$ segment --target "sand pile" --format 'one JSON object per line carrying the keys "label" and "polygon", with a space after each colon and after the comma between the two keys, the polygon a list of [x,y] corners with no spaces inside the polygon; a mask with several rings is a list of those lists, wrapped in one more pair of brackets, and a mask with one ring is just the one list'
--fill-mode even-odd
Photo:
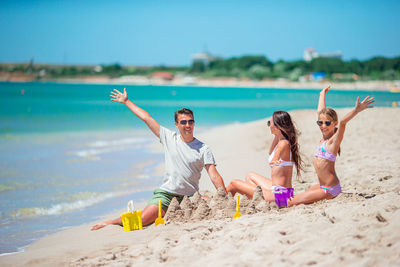
{"label": "sand pile", "polygon": [[[227,196],[221,186],[214,195],[205,199],[203,198],[196,192],[194,196],[190,198],[185,196],[179,205],[177,198],[173,198],[164,218],[167,223],[179,223],[191,221],[191,222],[204,220],[213,218],[214,219],[218,219],[233,218],[233,216],[236,211],[236,197],[234,198],[229,192]],[[252,199],[248,199],[245,195],[240,197],[239,211],[242,215],[249,214],[254,214],[260,212],[268,212],[272,208],[277,209],[276,204],[267,202],[264,200],[261,187],[257,186],[255,190]]]}

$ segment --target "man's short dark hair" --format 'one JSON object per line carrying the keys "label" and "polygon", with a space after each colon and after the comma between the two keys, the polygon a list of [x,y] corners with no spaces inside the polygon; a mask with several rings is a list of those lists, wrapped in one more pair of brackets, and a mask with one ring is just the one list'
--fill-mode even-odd
{"label": "man's short dark hair", "polygon": [[194,118],[193,111],[189,109],[185,108],[182,108],[176,111],[175,112],[174,116],[175,118],[175,122],[178,122],[178,114],[182,114],[191,115],[194,120]]}

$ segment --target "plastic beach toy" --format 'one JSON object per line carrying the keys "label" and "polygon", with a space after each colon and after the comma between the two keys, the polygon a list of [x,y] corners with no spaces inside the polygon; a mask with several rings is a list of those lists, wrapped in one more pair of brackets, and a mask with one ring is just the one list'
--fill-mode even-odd
{"label": "plastic beach toy", "polygon": [[242,216],[242,215],[239,211],[239,206],[240,196],[238,193],[237,198],[236,212],[233,217],[235,219],[236,219]]}
{"label": "plastic beach toy", "polygon": [[122,220],[124,231],[126,232],[134,230],[142,230],[141,210],[135,211],[134,210],[133,202],[132,200],[128,202],[127,208],[127,212],[120,215],[120,216]]}
{"label": "plastic beach toy", "polygon": [[158,217],[155,221],[155,226],[158,226],[160,224],[165,224],[165,222],[163,218],[161,216],[161,200],[159,200],[159,210]]}
{"label": "plastic beach toy", "polygon": [[275,198],[275,202],[278,207],[287,207],[287,200],[294,196],[294,189],[292,188],[287,188],[277,185],[278,186],[273,186],[273,191]]}

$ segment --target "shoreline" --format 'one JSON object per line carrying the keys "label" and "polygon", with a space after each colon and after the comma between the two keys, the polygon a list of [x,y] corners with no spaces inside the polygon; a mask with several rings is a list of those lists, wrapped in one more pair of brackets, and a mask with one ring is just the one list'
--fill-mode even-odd
{"label": "shoreline", "polygon": [[193,78],[193,81],[188,82],[181,78],[176,78],[172,81],[156,79],[156,80],[148,78],[144,76],[132,76],[128,77],[113,78],[105,77],[89,77],[69,78],[33,81],[34,80],[1,80],[0,82],[22,83],[31,82],[78,84],[98,84],[111,85],[160,86],[177,86],[200,87],[248,88],[255,88],[294,89],[316,89],[320,90],[330,84],[334,90],[376,91],[400,92],[400,81],[383,81],[385,80],[370,81],[336,82],[325,80],[321,81],[295,82],[280,79],[272,80],[263,80],[259,81],[251,80],[242,80],[235,78],[211,78],[207,79],[199,78]]}
{"label": "shoreline", "polygon": [[[143,266],[166,263],[181,266],[189,264],[200,266],[208,262],[219,266],[233,263],[256,265],[260,264],[303,265],[314,263],[329,265],[339,262],[343,264],[390,265],[400,264],[400,195],[399,176],[400,164],[397,160],[400,155],[400,144],[397,140],[400,126],[395,124],[387,128],[392,118],[400,114],[397,108],[374,108],[360,114],[350,122],[342,144],[342,152],[336,167],[344,192],[336,199],[251,215],[245,215],[237,220],[227,219],[223,220],[211,219],[203,221],[155,227],[151,225],[143,230],[126,233],[118,226],[111,226],[92,232],[88,230],[92,223],[65,230],[43,238],[28,247],[25,252],[0,257],[0,264],[4,266],[43,265],[66,265],[77,266],[88,265],[133,264]],[[232,179],[241,178],[249,171],[268,174],[270,169],[265,162],[268,146],[272,139],[264,120],[245,123],[224,125],[202,132],[196,136],[211,147],[216,158],[218,169],[227,185]],[[320,137],[320,133],[314,122],[315,110],[296,110],[290,112],[302,134],[298,140],[307,165],[301,180],[292,179],[296,194],[305,190],[318,181],[312,166],[313,152]],[[216,192],[207,175],[203,171],[199,189]],[[340,119],[350,110],[345,108],[337,110]],[[163,169],[162,165],[155,168],[154,173]]]}
{"label": "shoreline", "polygon": [[[2,196],[17,195],[26,188],[23,201],[29,204],[25,206],[9,204],[5,200],[1,218],[2,232],[1,230],[0,254],[15,252],[19,252],[50,233],[61,231],[65,227],[73,227],[95,220],[98,216],[122,208],[121,204],[132,198],[135,202],[141,199],[148,199],[161,177],[154,177],[148,178],[162,157],[150,152],[148,146],[148,141],[143,134],[137,135],[138,131],[131,130],[125,131],[116,131],[114,132],[91,132],[84,136],[79,133],[56,133],[32,134],[25,136],[14,136],[0,141],[8,147],[13,147],[17,152],[19,147],[39,147],[45,150],[34,149],[38,155],[46,155],[46,151],[53,151],[58,159],[50,163],[45,159],[36,162],[45,168],[54,168],[60,170],[60,174],[66,177],[68,187],[58,186],[50,187],[46,191],[50,194],[58,189],[61,193],[57,193],[48,201],[41,201],[47,196],[35,196],[29,185],[24,179],[14,180],[16,184],[4,182],[0,185]],[[79,168],[87,165],[90,174],[82,175],[84,186],[80,182],[80,173],[67,173],[69,169]],[[108,167],[107,170],[101,169],[101,162],[107,163],[106,156],[118,158],[118,164]],[[124,151],[128,151],[136,144],[141,144],[131,152],[129,157],[119,157]],[[54,175],[49,175],[36,182],[47,183]],[[22,169],[22,164],[19,160],[15,165]],[[101,180],[103,176],[109,179],[105,182]],[[111,137],[119,136],[118,141]],[[13,199],[8,197],[11,204]],[[55,144],[61,144],[60,148]]]}

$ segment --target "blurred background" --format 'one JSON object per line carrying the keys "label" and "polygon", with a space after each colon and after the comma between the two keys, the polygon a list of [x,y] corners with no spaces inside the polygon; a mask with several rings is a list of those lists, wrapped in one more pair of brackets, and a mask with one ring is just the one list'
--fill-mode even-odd
{"label": "blurred background", "polygon": [[155,1],[60,1],[0,1],[0,22],[2,26],[0,40],[1,80],[51,80],[63,78],[78,78],[88,80],[92,75],[92,81],[103,82],[113,78],[121,78],[113,82],[141,84],[171,82],[190,84],[198,82],[195,78],[230,77],[245,81],[282,78],[292,81],[312,81],[326,79],[337,81],[378,80],[399,80],[399,49],[398,16],[400,5],[399,1],[250,1]]}
{"label": "blurred background", "polygon": [[164,177],[155,174],[155,168],[163,163],[163,155],[151,148],[159,142],[139,119],[121,104],[110,101],[110,91],[115,88],[121,91],[126,88],[130,99],[148,112],[163,126],[174,129],[173,111],[183,107],[194,109],[197,133],[226,124],[247,122],[267,118],[276,110],[316,109],[320,89],[332,83],[327,102],[330,107],[352,107],[357,97],[374,96],[378,107],[397,107],[400,100],[400,35],[398,29],[400,1],[154,1],[57,1],[45,0],[37,1],[1,0],[0,7],[0,255],[22,251],[35,240],[65,228],[101,219],[103,215],[123,209],[129,200],[146,201]]}

